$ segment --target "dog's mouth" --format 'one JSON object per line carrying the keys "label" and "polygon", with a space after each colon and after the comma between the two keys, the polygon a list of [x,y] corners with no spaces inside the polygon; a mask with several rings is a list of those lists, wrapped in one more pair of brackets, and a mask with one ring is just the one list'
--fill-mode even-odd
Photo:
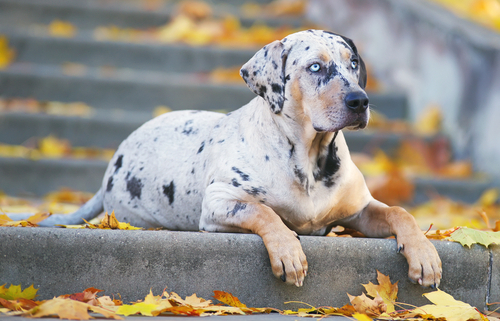
{"label": "dog's mouth", "polygon": [[367,126],[368,122],[368,115],[367,111],[362,113],[352,113],[349,118],[349,120],[345,127],[346,128],[350,130],[358,130],[363,129]]}

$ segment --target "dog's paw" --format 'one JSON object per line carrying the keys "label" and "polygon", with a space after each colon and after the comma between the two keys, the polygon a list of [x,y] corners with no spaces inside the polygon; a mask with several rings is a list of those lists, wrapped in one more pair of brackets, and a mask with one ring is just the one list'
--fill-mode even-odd
{"label": "dog's paw", "polygon": [[407,259],[409,266],[409,271],[408,276],[413,283],[417,283],[425,287],[437,288],[439,286],[442,275],[442,270],[441,261],[435,248],[429,240],[423,234],[419,234],[412,236],[398,236],[397,239],[398,252],[402,253]]}
{"label": "dog's paw", "polygon": [[302,286],[304,279],[307,274],[308,264],[297,234],[291,231],[285,234],[277,233],[263,237],[264,242],[269,254],[273,274],[284,282],[295,285],[298,287]]}

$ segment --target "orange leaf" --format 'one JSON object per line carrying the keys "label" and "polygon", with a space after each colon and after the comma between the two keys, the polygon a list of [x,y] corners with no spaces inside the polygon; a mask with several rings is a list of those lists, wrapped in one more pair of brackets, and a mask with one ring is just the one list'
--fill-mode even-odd
{"label": "orange leaf", "polygon": [[247,306],[239,301],[239,299],[230,293],[222,291],[214,291],[214,298],[228,305],[233,307],[246,308]]}
{"label": "orange leaf", "polygon": [[377,316],[387,311],[387,306],[384,302],[380,295],[373,299],[368,298],[364,293],[359,296],[352,296],[347,293],[351,303],[357,312],[365,314],[372,316]]}

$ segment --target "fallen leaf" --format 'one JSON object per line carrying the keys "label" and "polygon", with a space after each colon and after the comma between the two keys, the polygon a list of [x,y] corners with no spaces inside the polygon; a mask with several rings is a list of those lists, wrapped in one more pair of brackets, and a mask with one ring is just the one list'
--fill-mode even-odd
{"label": "fallen leaf", "polygon": [[222,291],[214,291],[214,298],[228,305],[233,307],[246,308],[247,306],[239,301],[239,299],[230,293]]}
{"label": "fallen leaf", "polygon": [[447,321],[457,321],[480,320],[484,320],[481,314],[477,310],[477,309],[464,302],[456,300],[450,295],[445,292],[438,289],[437,291],[423,294],[427,299],[433,303],[432,305],[427,305],[414,309],[413,311],[418,313],[429,314],[436,318],[446,318]]}
{"label": "fallen leaf", "polygon": [[129,223],[120,222],[117,220],[113,211],[109,216],[107,212],[106,212],[100,223],[100,224],[95,225],[88,222],[84,220],[87,224],[87,227],[91,229],[109,229],[130,230],[142,230],[142,228],[138,227],[131,226]]}
{"label": "fallen leaf", "polygon": [[38,305],[35,301],[26,299],[8,300],[4,299],[0,297],[0,306],[2,306],[6,308],[11,311],[24,311],[29,310],[37,306]]}
{"label": "fallen leaf", "polygon": [[486,247],[492,244],[500,244],[500,232],[496,232],[482,231],[469,228],[465,227],[461,227],[453,232],[448,239],[452,241],[458,242],[465,246],[469,247],[473,244],[480,244]]}
{"label": "fallen leaf", "polygon": [[435,104],[427,106],[425,110],[421,113],[419,118],[414,126],[416,132],[422,135],[429,136],[435,135],[439,132],[441,128],[442,116],[441,111],[439,106]]}
{"label": "fallen leaf", "polygon": [[33,285],[31,285],[23,290],[21,290],[21,286],[19,285],[11,285],[7,288],[6,289],[5,284],[1,286],[0,287],[0,298],[2,298],[8,300],[26,299],[30,300],[35,298],[37,293],[38,289],[35,289]]}
{"label": "fallen leaf", "polygon": [[8,42],[8,40],[6,36],[0,34],[0,70],[4,69],[12,63],[15,57],[15,51],[9,47]]}
{"label": "fallen leaf", "polygon": [[26,220],[14,221],[4,214],[0,214],[0,226],[11,227],[38,227],[37,223],[45,219],[51,215],[50,213],[38,213],[40,214],[35,214],[27,219]]}
{"label": "fallen leaf", "polygon": [[398,282],[392,284],[389,277],[381,273],[377,269],[377,280],[379,284],[377,286],[371,282],[367,284],[362,284],[364,287],[368,295],[373,298],[380,296],[384,302],[386,304],[387,308],[385,312],[390,313],[395,311],[394,305],[396,301],[397,297],[398,289]]}
{"label": "fallen leaf", "polygon": [[62,319],[81,320],[87,320],[92,318],[88,313],[89,310],[102,315],[106,318],[119,319],[123,319],[111,311],[101,307],[94,306],[81,302],[69,299],[55,298],[54,299],[45,301],[40,305],[26,312],[25,315],[30,317],[39,318],[49,316],[56,316]]}
{"label": "fallen leaf", "polygon": [[371,316],[377,316],[387,311],[387,306],[384,301],[380,296],[377,296],[373,299],[367,297],[364,293],[359,296],[353,296],[348,293],[347,294],[352,305],[357,312]]}
{"label": "fallen leaf", "polygon": [[54,20],[49,24],[48,29],[50,35],[56,37],[61,37],[70,38],[75,36],[77,31],[77,28],[69,22],[58,20]]}

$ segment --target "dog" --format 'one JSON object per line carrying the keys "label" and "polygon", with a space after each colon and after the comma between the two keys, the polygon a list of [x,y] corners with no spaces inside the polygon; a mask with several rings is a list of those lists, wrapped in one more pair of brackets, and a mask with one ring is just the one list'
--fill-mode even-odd
{"label": "dog", "polygon": [[369,118],[369,100],[364,90],[367,80],[365,65],[351,39],[327,31],[309,30],[293,34],[264,46],[239,71],[248,86],[257,96],[246,105],[228,114],[203,111],[176,111],[159,116],[144,124],[121,143],[106,170],[101,189],[78,211],[70,215],[53,215],[40,225],[77,224],[104,211],[115,211],[117,219],[142,227],[162,227],[173,230],[256,233],[261,237],[268,251],[273,273],[287,283],[302,286],[309,267],[298,235],[326,235],[336,224],[358,230],[368,237],[396,236],[397,250],[405,256],[409,265],[409,278],[420,285],[435,287],[439,285],[442,273],[440,257],[434,247],[418,227],[414,218],[401,207],[390,207],[372,198],[361,173],[351,160],[342,129],[361,129],[367,126]]}

